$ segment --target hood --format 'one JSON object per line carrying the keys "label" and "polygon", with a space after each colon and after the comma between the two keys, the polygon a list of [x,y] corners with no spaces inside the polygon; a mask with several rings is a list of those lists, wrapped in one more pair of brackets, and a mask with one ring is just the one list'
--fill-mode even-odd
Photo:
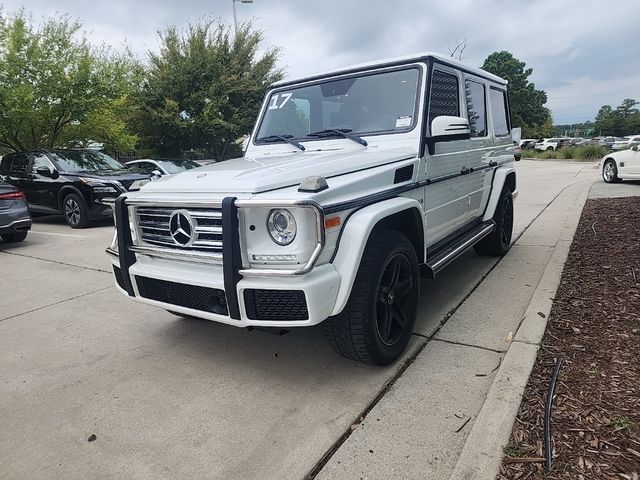
{"label": "hood", "polygon": [[92,178],[98,180],[104,180],[117,181],[123,185],[128,191],[133,183],[140,180],[150,180],[152,175],[141,173],[133,172],[126,170],[106,170],[104,171],[82,172],[62,172],[63,175],[70,175],[87,178]]}
{"label": "hood", "polygon": [[328,178],[417,156],[417,149],[408,147],[389,149],[369,148],[354,150],[314,151],[299,152],[271,157],[263,156],[256,158],[246,157],[233,159],[186,171],[173,176],[165,177],[145,185],[142,192],[182,192],[205,193],[211,192],[230,193],[258,193],[299,184],[305,178],[311,176],[322,176]]}

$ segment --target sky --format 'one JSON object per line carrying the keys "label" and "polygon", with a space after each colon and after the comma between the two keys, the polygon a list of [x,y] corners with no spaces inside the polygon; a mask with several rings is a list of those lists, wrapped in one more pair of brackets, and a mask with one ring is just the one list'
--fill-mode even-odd
{"label": "sky", "polygon": [[[361,62],[427,51],[446,54],[466,38],[463,62],[473,66],[481,66],[485,58],[494,51],[508,50],[534,70],[530,79],[536,87],[546,91],[555,124],[569,124],[593,120],[601,105],[610,104],[615,108],[625,97],[640,100],[640,5],[637,0],[617,0],[608,2],[589,0],[393,0],[253,0],[252,4],[236,3],[238,22],[253,21],[255,26],[264,31],[266,46],[278,46],[281,50],[280,63],[287,75],[295,77]],[[158,32],[173,24],[181,28],[206,16],[218,18],[233,25],[233,0],[0,0],[5,12],[24,8],[38,22],[44,17],[66,14],[81,21],[90,40],[122,49],[126,42],[135,54],[144,59],[147,52],[158,48]]]}

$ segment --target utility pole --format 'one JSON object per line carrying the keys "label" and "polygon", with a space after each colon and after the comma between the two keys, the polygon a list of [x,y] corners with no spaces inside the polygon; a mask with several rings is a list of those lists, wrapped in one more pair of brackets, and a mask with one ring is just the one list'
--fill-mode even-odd
{"label": "utility pole", "polygon": [[250,4],[253,3],[253,0],[232,0],[233,8],[234,25],[235,31],[235,35],[237,35],[238,29],[237,15],[236,8],[236,3],[238,2],[246,4]]}

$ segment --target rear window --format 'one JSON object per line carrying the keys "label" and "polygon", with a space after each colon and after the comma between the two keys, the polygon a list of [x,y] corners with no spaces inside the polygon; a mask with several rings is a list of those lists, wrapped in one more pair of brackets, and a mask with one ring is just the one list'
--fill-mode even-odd
{"label": "rear window", "polygon": [[490,92],[490,99],[495,136],[505,136],[509,134],[510,128],[508,118],[507,101],[506,92],[491,87]]}

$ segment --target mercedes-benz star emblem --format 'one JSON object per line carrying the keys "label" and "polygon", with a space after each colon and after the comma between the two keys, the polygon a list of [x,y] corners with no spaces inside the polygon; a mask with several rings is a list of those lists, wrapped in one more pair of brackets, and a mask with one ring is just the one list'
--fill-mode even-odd
{"label": "mercedes-benz star emblem", "polygon": [[172,213],[169,223],[169,229],[171,237],[176,244],[182,246],[188,246],[193,242],[194,238],[195,230],[192,218],[186,210],[177,210]]}

